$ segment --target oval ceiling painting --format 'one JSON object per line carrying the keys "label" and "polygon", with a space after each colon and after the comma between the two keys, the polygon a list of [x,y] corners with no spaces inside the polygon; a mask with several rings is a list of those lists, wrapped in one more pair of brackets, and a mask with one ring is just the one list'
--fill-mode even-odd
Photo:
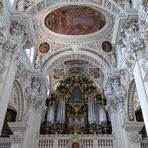
{"label": "oval ceiling painting", "polygon": [[45,19],[45,26],[50,30],[56,33],[67,35],[83,35],[96,32],[97,31],[104,27],[104,26],[106,22],[105,16],[100,12],[90,7],[82,6],[67,6],[55,10],[48,14]]}

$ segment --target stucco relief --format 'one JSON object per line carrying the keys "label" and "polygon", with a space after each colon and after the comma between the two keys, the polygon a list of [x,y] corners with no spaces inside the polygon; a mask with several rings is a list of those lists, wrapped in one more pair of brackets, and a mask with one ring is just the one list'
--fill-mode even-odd
{"label": "stucco relief", "polygon": [[[118,14],[123,12],[123,9],[127,9],[126,8],[131,6],[130,4],[132,3],[129,1],[125,1],[123,2],[119,0],[120,1],[114,1],[106,0],[102,2],[102,0],[90,0],[86,2],[85,3],[89,2],[89,4],[99,6],[101,6],[115,14]],[[68,0],[61,0],[63,1],[59,0],[56,1],[52,0],[46,0],[46,2],[44,1],[38,1],[40,2],[36,1],[33,3],[36,5],[30,5],[29,7],[29,11],[28,11],[29,13],[34,11],[32,11],[34,8],[35,12],[37,10],[38,12],[42,10],[43,10],[44,7],[49,7],[53,5],[60,4],[60,5],[65,4]],[[71,1],[68,1],[68,2],[72,4],[74,4],[76,1],[79,5],[80,4],[85,2],[82,0],[75,0]],[[39,9],[38,10],[38,5],[40,5]],[[37,12],[32,13],[34,14]],[[25,8],[28,9],[28,7]]]}
{"label": "stucco relief", "polygon": [[107,99],[107,109],[110,113],[116,110],[116,111],[118,110],[120,114],[121,120],[121,125],[123,126],[125,122],[126,122],[128,117],[127,118],[127,113],[125,109],[125,105],[126,91],[123,86],[121,82],[121,78],[119,74],[118,75],[117,73],[113,75],[108,78],[108,81],[106,85],[106,90],[105,94]]}
{"label": "stucco relief", "polygon": [[23,11],[32,5],[34,1],[32,0],[18,0],[16,4],[16,9],[22,11]]}
{"label": "stucco relief", "polygon": [[140,106],[139,99],[137,95],[137,91],[135,82],[136,81],[132,80],[129,87],[128,94],[128,101],[127,99],[128,103],[127,101],[128,107],[128,117],[130,121],[134,121],[135,119],[135,113],[136,109]]}
{"label": "stucco relief", "polygon": [[13,84],[13,86],[11,94],[11,98],[9,104],[11,106],[17,111],[17,116],[16,121],[20,122],[21,121],[22,121],[24,109],[24,105],[23,94],[21,86],[18,81],[15,80]]}
{"label": "stucco relief", "polygon": [[141,49],[144,47],[144,43],[143,39],[141,35],[141,33],[139,29],[139,24],[138,19],[130,19],[128,20],[127,20],[123,27],[123,29],[121,33],[121,36],[122,46],[126,46],[128,50],[129,51]]}
{"label": "stucco relief", "polygon": [[32,107],[37,110],[42,114],[45,110],[46,108],[45,103],[45,99],[47,98],[46,94],[47,96],[46,82],[45,84],[46,79],[39,75],[34,75],[32,74],[30,78],[31,78],[30,81],[26,87],[24,91],[24,95],[26,102],[27,100],[27,105],[23,118],[24,121],[27,121],[31,113],[31,109]]}
{"label": "stucco relief", "polygon": [[130,142],[134,144],[135,143],[140,143],[140,142],[142,138],[140,134],[129,134],[129,138]]}

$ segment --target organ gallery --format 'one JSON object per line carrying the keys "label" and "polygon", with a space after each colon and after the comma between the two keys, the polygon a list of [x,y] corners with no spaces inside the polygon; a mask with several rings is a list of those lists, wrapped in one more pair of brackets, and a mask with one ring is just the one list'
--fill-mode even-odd
{"label": "organ gallery", "polygon": [[74,77],[68,77],[61,79],[56,89],[46,101],[47,109],[46,113],[43,117],[43,119],[41,125],[41,133],[44,134],[53,134],[57,133],[62,134],[71,134],[75,133],[84,134],[92,134],[96,133],[101,134],[107,134],[111,133],[111,125],[110,121],[109,116],[105,108],[106,102],[103,91],[100,92],[100,88],[98,88],[90,77],[72,76]]}

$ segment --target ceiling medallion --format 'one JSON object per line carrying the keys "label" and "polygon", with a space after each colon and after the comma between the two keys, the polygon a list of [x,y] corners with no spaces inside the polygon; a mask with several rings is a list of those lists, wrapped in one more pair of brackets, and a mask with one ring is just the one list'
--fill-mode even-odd
{"label": "ceiling medallion", "polygon": [[112,44],[108,41],[104,41],[102,44],[102,50],[107,53],[111,52],[112,50]]}
{"label": "ceiling medallion", "polygon": [[43,54],[45,54],[49,52],[50,48],[50,47],[49,43],[45,42],[41,42],[43,43],[40,43],[39,47],[39,51]]}
{"label": "ceiling medallion", "polygon": [[94,33],[100,30],[104,27],[106,23],[106,19],[104,15],[100,12],[90,7],[84,6],[79,6],[69,5],[71,6],[67,6],[60,8],[56,9],[48,14],[45,18],[44,22],[46,27],[51,31],[52,31],[55,33],[67,35],[84,35],[92,33]]}

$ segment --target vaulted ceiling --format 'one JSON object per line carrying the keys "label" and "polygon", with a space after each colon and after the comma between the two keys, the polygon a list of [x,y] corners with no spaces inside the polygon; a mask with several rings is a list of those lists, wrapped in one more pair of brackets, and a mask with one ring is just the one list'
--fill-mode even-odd
{"label": "vaulted ceiling", "polygon": [[119,35],[120,29],[127,16],[125,12],[127,7],[130,7],[130,2],[123,2],[111,0],[104,0],[106,1],[98,0],[89,0],[85,2],[83,0],[73,1],[62,0],[57,1],[51,0],[38,0],[34,1],[30,0],[25,0],[25,3],[21,4],[21,0],[16,2],[16,11],[23,11],[27,15],[31,16],[32,21],[33,29],[30,30],[36,39],[35,45],[34,62],[34,68],[39,71],[45,73],[49,76],[53,86],[59,81],[61,77],[66,76],[80,75],[87,76],[92,76],[95,82],[102,86],[105,79],[105,74],[110,72],[117,64],[116,52],[116,48],[115,44],[117,44],[119,40]]}

